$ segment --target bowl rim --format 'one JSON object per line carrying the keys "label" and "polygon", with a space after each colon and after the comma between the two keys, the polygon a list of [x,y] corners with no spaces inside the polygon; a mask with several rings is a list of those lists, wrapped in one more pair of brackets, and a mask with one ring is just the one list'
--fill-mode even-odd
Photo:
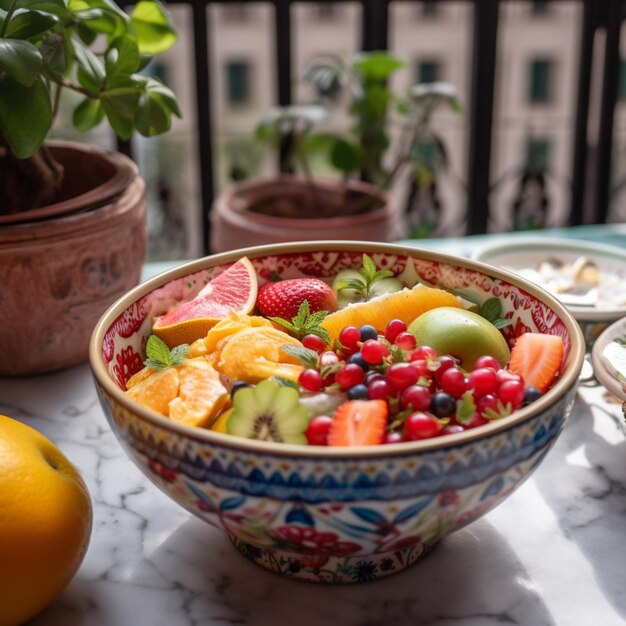
{"label": "bowl rim", "polygon": [[[490,258],[501,254],[537,250],[555,249],[568,252],[589,253],[597,256],[621,261],[626,264],[626,250],[613,245],[568,238],[523,236],[506,242],[501,241],[483,245],[473,251],[470,258],[476,261],[499,267],[493,264]],[[626,307],[584,307],[569,305],[568,308],[579,321],[594,322],[617,319],[626,314]]]}
{"label": "bowl rim", "polygon": [[606,328],[596,339],[592,348],[591,358],[594,374],[603,387],[620,400],[626,402],[626,390],[624,390],[618,380],[611,375],[606,367],[603,355],[604,348],[618,336],[626,333],[626,315]]}
{"label": "bowl rim", "polygon": [[[242,451],[303,459],[377,459],[451,448],[500,433],[531,419],[547,409],[558,395],[565,395],[570,388],[577,385],[585,354],[583,333],[571,312],[547,291],[512,273],[478,261],[412,245],[362,241],[323,240],[254,246],[207,256],[187,262],[158,274],[134,287],[110,306],[102,315],[94,327],[89,343],[89,361],[95,380],[114,400],[131,413],[155,426],[196,441]],[[527,407],[517,410],[514,415],[462,432],[431,439],[398,443],[390,445],[341,447],[309,446],[253,440],[177,423],[131,401],[108,374],[102,358],[102,346],[105,333],[121,313],[140,298],[168,282],[211,266],[233,263],[244,255],[251,259],[270,255],[333,250],[395,254],[422,258],[482,272],[520,288],[547,304],[559,317],[566,327],[571,339],[570,359],[572,364],[567,373],[544,395]]]}

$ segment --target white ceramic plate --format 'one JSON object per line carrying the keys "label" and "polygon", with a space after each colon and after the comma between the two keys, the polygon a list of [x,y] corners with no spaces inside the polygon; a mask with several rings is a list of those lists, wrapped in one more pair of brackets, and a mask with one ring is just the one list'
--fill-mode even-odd
{"label": "white ceramic plate", "polygon": [[[473,253],[472,259],[514,271],[536,267],[538,263],[554,257],[570,265],[584,255],[591,258],[602,273],[617,275],[626,280],[626,251],[619,247],[596,243],[591,243],[579,240],[542,237],[524,237],[511,241],[492,244],[479,248]],[[626,315],[626,306],[578,306],[564,302],[579,322],[588,322],[599,321],[612,322]]]}
{"label": "white ceramic plate", "polygon": [[614,341],[617,337],[626,336],[626,316],[611,325],[596,339],[591,353],[592,363],[595,375],[598,380],[609,392],[622,401],[626,401],[626,385],[621,384],[614,369],[609,363],[604,354],[605,348]]}

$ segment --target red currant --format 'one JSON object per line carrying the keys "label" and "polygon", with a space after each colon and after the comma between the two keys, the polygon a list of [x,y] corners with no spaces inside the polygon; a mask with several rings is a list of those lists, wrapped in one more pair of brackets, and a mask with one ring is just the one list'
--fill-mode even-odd
{"label": "red currant", "polygon": [[520,381],[510,380],[502,383],[499,385],[497,393],[498,397],[503,404],[510,404],[512,410],[518,408],[524,402],[524,384]]}
{"label": "red currant", "polygon": [[505,382],[511,380],[518,381],[522,380],[520,376],[514,373],[503,369],[499,369],[496,374],[499,385]]}
{"label": "red currant", "polygon": [[429,379],[432,377],[432,372],[429,368],[427,361],[423,359],[414,359],[413,356],[414,352],[410,356],[409,361],[414,368],[418,371],[418,379],[422,377]]}
{"label": "red currant", "polygon": [[469,422],[465,423],[465,428],[469,429],[477,427],[489,423],[490,420],[483,416],[478,413],[476,413]]}
{"label": "red currant", "polygon": [[320,355],[319,360],[319,366],[332,365],[339,363],[339,358],[335,352],[331,351],[325,351]]}
{"label": "red currant", "polygon": [[419,370],[410,363],[395,363],[390,366],[385,375],[385,379],[394,387],[399,390],[403,390],[417,382],[419,378]]}
{"label": "red currant", "polygon": [[383,444],[389,444],[400,443],[406,441],[405,436],[401,433],[396,431],[392,431],[386,433],[383,440]]}
{"label": "red currant", "polygon": [[491,368],[496,372],[500,370],[501,366],[499,362],[494,356],[485,355],[478,358],[475,363],[474,366],[475,369],[486,368]]}
{"label": "red currant", "polygon": [[468,381],[463,372],[458,367],[450,367],[444,371],[440,378],[439,383],[442,390],[455,398],[460,398],[468,389]]}
{"label": "red currant", "polygon": [[404,350],[412,350],[416,347],[417,343],[415,338],[413,334],[407,331],[401,332],[395,337],[393,344]]}
{"label": "red currant", "polygon": [[359,329],[353,326],[348,326],[343,328],[339,334],[338,339],[340,343],[345,349],[351,353],[357,350],[358,346],[357,344],[361,341],[361,334]]}
{"label": "red currant", "polygon": [[387,323],[384,335],[386,340],[393,344],[399,334],[407,331],[407,326],[405,322],[399,319],[392,319]]}
{"label": "red currant", "polygon": [[363,344],[361,348],[361,355],[367,364],[378,364],[382,362],[383,358],[389,354],[388,348],[383,344],[377,340],[371,339],[367,339]]}
{"label": "red currant", "polygon": [[340,370],[335,373],[335,380],[343,389],[347,389],[364,381],[365,377],[365,373],[363,369],[356,364],[352,363],[348,363]]}
{"label": "red currant", "polygon": [[433,359],[437,358],[437,353],[435,349],[429,346],[420,346],[414,351],[415,359],[422,359],[426,360]]}
{"label": "red currant", "polygon": [[327,445],[327,438],[329,429],[332,422],[332,418],[324,415],[316,416],[311,419],[305,433],[309,445]]}
{"label": "red currant", "polygon": [[425,411],[429,409],[431,404],[432,395],[428,389],[419,385],[411,385],[402,391],[400,398],[400,406],[402,410],[411,409],[414,411]]}
{"label": "red currant", "polygon": [[386,400],[390,397],[394,397],[396,394],[396,389],[389,384],[385,379],[377,379],[368,384],[368,399],[374,400],[379,399]]}
{"label": "red currant", "polygon": [[319,354],[323,352],[326,348],[326,343],[322,338],[314,334],[310,334],[303,337],[301,341],[304,347],[313,350]]}
{"label": "red currant", "polygon": [[444,355],[437,359],[438,366],[436,370],[434,370],[434,376],[435,380],[439,383],[444,372],[449,369],[457,366],[457,361],[452,357],[448,355]]}
{"label": "red currant", "polygon": [[319,392],[322,387],[322,376],[317,370],[313,369],[306,369],[301,372],[298,379],[298,383],[305,389],[309,391],[315,392]]}
{"label": "red currant", "polygon": [[411,414],[405,419],[403,428],[405,436],[410,440],[417,440],[431,438],[438,434],[441,428],[439,423],[435,417],[427,413],[419,411]]}
{"label": "red currant", "polygon": [[498,384],[496,372],[491,367],[484,367],[473,370],[468,376],[469,386],[474,392],[474,397],[478,398],[488,394],[496,394],[498,388]]}
{"label": "red currant", "polygon": [[449,424],[440,431],[439,435],[447,435],[459,433],[464,431],[466,429],[462,425],[458,424]]}
{"label": "red currant", "polygon": [[489,419],[488,412],[490,413],[499,414],[498,399],[495,395],[491,394],[487,394],[476,401],[476,408],[478,416]]}

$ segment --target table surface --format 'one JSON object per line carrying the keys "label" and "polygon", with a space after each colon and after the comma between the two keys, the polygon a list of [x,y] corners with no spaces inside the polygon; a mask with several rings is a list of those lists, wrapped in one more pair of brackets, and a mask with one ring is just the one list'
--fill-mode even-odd
{"label": "table surface", "polygon": [[[79,572],[59,598],[29,624],[33,626],[125,626],[138,623],[154,626],[199,626],[235,624],[255,626],[382,625],[488,626],[506,623],[526,625],[611,626],[626,623],[626,434],[619,405],[599,385],[580,385],[573,412],[561,436],[536,472],[507,500],[484,517],[444,540],[430,555],[407,571],[373,583],[332,588],[285,580],[243,559],[223,533],[186,513],[148,481],[124,453],[107,424],[97,398],[87,363],[51,374],[19,378],[0,378],[0,412],[26,422],[56,442],[81,471],[90,489],[94,506],[94,525],[90,546]],[[483,238],[414,243],[465,254]],[[160,264],[146,266],[146,276],[164,268]],[[612,242],[626,246],[625,229]]]}

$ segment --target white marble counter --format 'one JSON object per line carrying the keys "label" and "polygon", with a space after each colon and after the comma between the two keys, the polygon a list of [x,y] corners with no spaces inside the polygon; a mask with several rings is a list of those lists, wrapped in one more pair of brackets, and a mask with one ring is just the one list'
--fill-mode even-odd
{"label": "white marble counter", "polygon": [[607,402],[602,387],[582,388],[564,433],[532,478],[500,506],[481,519],[443,541],[430,555],[407,571],[373,583],[332,588],[284,580],[246,561],[231,545],[224,534],[187,514],[150,483],[126,456],[110,430],[98,403],[88,364],[49,375],[14,379],[0,379],[0,412],[24,421],[55,441],[81,471],[92,493],[95,517],[90,547],[80,570],[65,592],[30,624],[34,626],[200,626],[233,624],[256,626],[383,626],[449,625],[486,626],[501,624],[577,626],[615,626],[626,623],[626,439],[619,405]]}

